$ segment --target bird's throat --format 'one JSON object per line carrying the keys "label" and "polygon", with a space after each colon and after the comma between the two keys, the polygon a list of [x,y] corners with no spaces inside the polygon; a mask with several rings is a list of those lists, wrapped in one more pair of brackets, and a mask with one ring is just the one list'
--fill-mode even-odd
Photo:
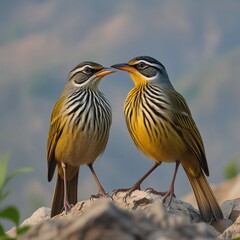
{"label": "bird's throat", "polygon": [[137,85],[147,83],[147,80],[146,79],[142,77],[143,76],[136,72],[130,72],[130,75],[133,80],[136,86]]}

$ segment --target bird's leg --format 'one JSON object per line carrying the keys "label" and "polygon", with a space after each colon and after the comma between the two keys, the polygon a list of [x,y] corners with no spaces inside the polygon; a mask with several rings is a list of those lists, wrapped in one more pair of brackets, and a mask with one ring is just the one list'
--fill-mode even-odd
{"label": "bird's leg", "polygon": [[178,161],[176,161],[176,164],[173,177],[168,191],[164,192],[158,192],[152,189],[153,188],[148,188],[147,190],[151,193],[158,194],[156,195],[161,195],[163,196],[163,200],[161,201],[165,202],[166,199],[169,195],[170,197],[170,201],[169,199],[168,207],[170,206],[173,196],[175,197],[174,190],[174,185],[176,177],[180,162]]}
{"label": "bird's leg", "polygon": [[162,163],[155,163],[153,167],[144,174],[143,177],[140,178],[131,188],[123,189],[118,189],[114,191],[114,195],[115,195],[119,192],[127,192],[123,199],[126,201],[126,198],[131,195],[132,192],[136,190],[141,190],[140,186],[145,179]]}
{"label": "bird's leg", "polygon": [[61,163],[62,169],[63,169],[64,181],[64,204],[65,214],[66,214],[71,210],[72,206],[69,202],[68,197],[67,191],[67,187],[66,172],[66,165],[65,163]]}
{"label": "bird's leg", "polygon": [[93,165],[92,164],[88,164],[89,169],[90,169],[94,179],[96,183],[99,190],[99,193],[96,195],[92,195],[91,198],[97,198],[104,197],[108,197],[108,195],[105,191],[100,183],[100,182],[93,168]]}
{"label": "bird's leg", "polygon": [[168,207],[170,206],[173,196],[175,196],[174,191],[174,186],[177,173],[180,163],[179,161],[176,161],[176,164],[173,177],[171,182],[169,190],[168,190],[163,199],[163,201],[164,203],[166,199],[169,195],[170,197],[170,201],[169,199]]}

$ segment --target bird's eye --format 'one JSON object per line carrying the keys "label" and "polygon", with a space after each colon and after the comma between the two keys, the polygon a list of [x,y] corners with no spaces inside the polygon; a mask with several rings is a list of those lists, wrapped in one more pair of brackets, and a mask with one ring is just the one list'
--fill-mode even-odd
{"label": "bird's eye", "polygon": [[93,69],[89,67],[85,67],[83,71],[85,74],[91,74],[93,71]]}
{"label": "bird's eye", "polygon": [[148,65],[143,62],[139,62],[137,65],[137,68],[139,69],[143,69]]}

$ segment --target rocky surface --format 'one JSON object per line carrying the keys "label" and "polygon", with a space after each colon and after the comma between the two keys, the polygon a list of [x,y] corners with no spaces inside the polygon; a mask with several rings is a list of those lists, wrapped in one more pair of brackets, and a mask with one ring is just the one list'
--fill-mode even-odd
{"label": "rocky surface", "polygon": [[222,240],[229,239],[240,239],[240,217],[238,217],[234,223],[233,225],[232,225],[223,232],[223,233],[217,238]]}
{"label": "rocky surface", "polygon": [[[228,239],[235,238],[240,236],[239,226],[240,222],[240,199],[227,201],[221,206],[225,217],[223,220],[209,224],[202,222],[199,212],[191,205],[173,197],[172,204],[168,207],[168,199],[163,204],[162,197],[154,194],[143,191],[136,191],[124,201],[125,193],[121,192],[107,199],[107,198],[88,200],[77,203],[67,215],[63,213],[50,219],[50,208],[41,208],[34,213],[30,218],[24,221],[24,224],[28,224],[33,225],[29,232],[22,237],[23,240],[36,239],[42,240],[59,239],[70,239],[97,240],[106,239],[115,240],[122,239],[126,240],[141,239],[147,240],[176,239]],[[14,230],[10,230],[9,234],[14,235]]]}

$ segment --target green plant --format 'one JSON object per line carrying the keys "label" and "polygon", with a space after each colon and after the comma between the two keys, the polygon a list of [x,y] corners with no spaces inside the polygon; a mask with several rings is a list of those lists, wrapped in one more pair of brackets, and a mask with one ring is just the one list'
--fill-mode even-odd
{"label": "green plant", "polygon": [[3,219],[10,221],[15,225],[16,231],[16,237],[14,238],[8,236],[5,232],[3,225],[2,226],[0,222],[0,239],[5,240],[11,240],[18,239],[18,237],[26,232],[29,228],[29,226],[20,226],[20,215],[18,209],[14,206],[10,206],[2,207],[1,204],[4,199],[8,196],[10,192],[5,190],[5,188],[7,184],[11,179],[17,175],[24,173],[30,172],[33,170],[27,167],[19,168],[16,170],[9,174],[7,174],[8,161],[9,159],[8,155],[4,155],[0,160],[0,220]]}
{"label": "green plant", "polygon": [[239,174],[240,170],[239,165],[237,160],[232,160],[228,162],[225,166],[224,171],[225,179],[230,179],[234,177]]}

